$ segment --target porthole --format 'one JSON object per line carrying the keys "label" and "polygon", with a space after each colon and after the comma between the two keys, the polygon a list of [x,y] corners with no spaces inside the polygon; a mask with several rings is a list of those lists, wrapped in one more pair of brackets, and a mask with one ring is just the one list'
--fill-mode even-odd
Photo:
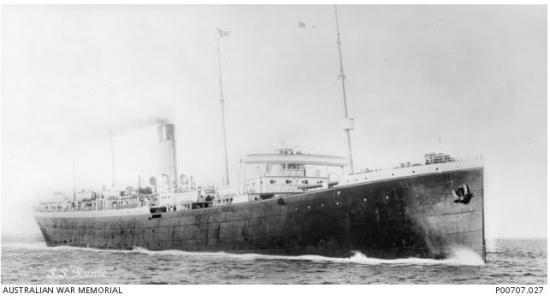
{"label": "porthole", "polygon": [[339,204],[339,202],[336,202],[337,207]]}

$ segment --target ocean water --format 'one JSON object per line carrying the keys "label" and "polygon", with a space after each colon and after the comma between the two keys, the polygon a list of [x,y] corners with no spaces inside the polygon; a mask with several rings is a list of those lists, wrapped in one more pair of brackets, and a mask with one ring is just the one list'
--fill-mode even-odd
{"label": "ocean water", "polygon": [[388,260],[369,258],[358,252],[352,258],[333,258],[318,256],[296,256],[292,257],[250,254],[206,253],[175,251],[149,251],[144,249],[124,250],[102,250],[85,248],[63,247],[49,248],[38,238],[24,240],[3,238],[1,250],[1,284],[8,284],[517,284],[547,284],[547,257],[546,240],[488,240],[487,263],[483,263],[480,257],[468,249],[456,249],[452,257],[442,260],[411,258]]}

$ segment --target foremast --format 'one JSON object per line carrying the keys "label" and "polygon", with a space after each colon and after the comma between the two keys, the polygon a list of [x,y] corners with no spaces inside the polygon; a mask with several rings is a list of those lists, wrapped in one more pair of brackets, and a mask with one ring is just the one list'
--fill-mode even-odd
{"label": "foremast", "polygon": [[221,59],[220,42],[221,38],[229,35],[229,32],[224,31],[218,28],[218,32],[219,34],[217,40],[217,54],[218,58],[219,80],[220,101],[222,122],[223,138],[224,147],[225,169],[225,177],[224,181],[225,185],[229,185],[229,176],[228,163],[227,144],[226,131],[225,116],[224,97],[223,92],[222,69]]}

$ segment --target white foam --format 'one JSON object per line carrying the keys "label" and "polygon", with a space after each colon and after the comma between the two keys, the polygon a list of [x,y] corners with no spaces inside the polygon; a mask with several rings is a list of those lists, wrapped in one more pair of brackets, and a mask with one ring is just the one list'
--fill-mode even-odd
{"label": "white foam", "polygon": [[403,265],[454,265],[477,266],[484,265],[483,259],[475,252],[467,248],[454,248],[449,258],[441,260],[411,257],[407,258],[393,259],[387,259],[371,258],[366,256],[360,252],[354,252],[354,255],[348,258],[339,258],[316,255],[301,255],[297,256],[271,255],[251,253],[238,254],[223,252],[191,252],[179,250],[163,250],[155,251],[137,247],[132,250],[102,249],[66,246],[49,247],[43,242],[35,242],[31,243],[8,243],[1,246],[6,247],[40,250],[65,251],[69,250],[116,253],[136,253],[140,254],[161,256],[166,255],[191,256],[196,258],[205,257],[245,260],[286,260],[305,261],[322,262],[345,263],[369,265],[380,265],[384,264]]}
{"label": "white foam", "polygon": [[356,252],[350,259],[354,263],[375,265],[376,264],[391,264],[414,265],[454,265],[458,266],[462,265],[469,266],[477,266],[484,265],[483,259],[476,253],[470,249],[466,248],[454,248],[449,258],[441,260],[434,259],[418,258],[413,257],[396,259],[380,259],[367,257],[360,252]]}
{"label": "white foam", "polygon": [[151,255],[174,255],[187,256],[220,257],[232,259],[253,260],[257,260],[261,259],[268,260],[297,260],[321,262],[348,263],[370,265],[390,264],[413,265],[458,265],[477,266],[484,265],[484,261],[478,254],[471,250],[466,248],[459,248],[453,249],[451,256],[449,258],[442,260],[419,258],[414,257],[398,259],[386,259],[370,258],[359,252],[354,252],[354,255],[348,258],[339,258],[316,255],[303,255],[295,256],[273,255],[258,254],[252,253],[238,254],[222,252],[191,252],[176,250],[168,250],[154,251],[141,248],[136,248],[134,252]]}
{"label": "white foam", "polygon": [[477,253],[472,250],[468,248],[455,248],[452,252],[451,256],[445,260],[447,264],[452,265],[459,265],[480,266],[486,264],[481,257]]}

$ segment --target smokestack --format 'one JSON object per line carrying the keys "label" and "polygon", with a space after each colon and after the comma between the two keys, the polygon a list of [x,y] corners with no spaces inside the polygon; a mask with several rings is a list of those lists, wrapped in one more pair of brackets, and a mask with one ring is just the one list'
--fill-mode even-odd
{"label": "smokestack", "polygon": [[158,126],[159,142],[159,169],[161,177],[168,176],[169,189],[173,190],[178,181],[177,174],[176,154],[175,135],[175,128],[174,124],[169,123],[165,123]]}

